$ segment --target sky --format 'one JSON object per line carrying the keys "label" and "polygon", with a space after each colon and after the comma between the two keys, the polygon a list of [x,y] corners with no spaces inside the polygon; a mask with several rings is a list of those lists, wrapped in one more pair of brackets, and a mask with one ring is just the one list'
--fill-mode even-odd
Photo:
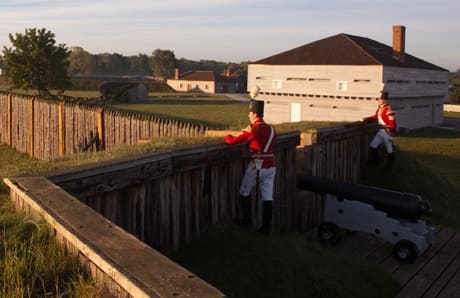
{"label": "sky", "polygon": [[224,62],[254,61],[340,33],[345,33],[370,38],[388,45],[392,46],[392,26],[396,24],[406,26],[406,52],[424,60],[452,71],[460,70],[460,0],[351,0],[347,1],[333,0],[314,1],[303,0],[107,0],[0,0],[0,47],[11,47],[8,34],[23,33],[29,28],[45,28],[55,34],[56,43],[69,47],[80,46],[91,54],[116,53],[128,56],[143,54],[151,55],[155,48],[173,50],[176,57],[192,60],[213,60]]}

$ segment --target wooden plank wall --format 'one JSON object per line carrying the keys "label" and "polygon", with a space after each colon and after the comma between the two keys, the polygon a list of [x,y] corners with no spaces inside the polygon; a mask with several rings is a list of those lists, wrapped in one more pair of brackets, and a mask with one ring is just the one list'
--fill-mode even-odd
{"label": "wooden plank wall", "polygon": [[331,127],[314,129],[302,133],[301,138],[301,143],[298,152],[300,164],[302,165],[299,171],[315,176],[327,177],[334,180],[357,183],[363,163],[367,160],[368,148],[371,139],[375,134],[377,126],[373,123],[369,124],[363,124],[360,122],[355,122],[349,124]]}
{"label": "wooden plank wall", "polygon": [[[377,128],[376,124],[363,124],[360,122],[355,122],[344,125],[325,128],[314,129],[301,133],[301,144],[298,148],[297,153],[297,172],[304,173],[314,176],[318,176],[327,177],[334,180],[355,183],[357,182],[360,176],[362,168],[367,159],[368,153],[368,147],[371,139],[374,135]],[[298,193],[298,209],[303,210],[299,213],[298,222],[298,226],[301,231],[306,231],[320,224],[322,220],[323,206],[324,199],[323,195],[305,191]]]}
{"label": "wooden plank wall", "polygon": [[[248,161],[249,154],[246,144],[228,145],[223,142],[199,145],[162,153],[156,153],[130,160],[99,165],[83,170],[73,170],[50,174],[49,179],[124,229],[159,251],[166,252],[178,247],[183,243],[198,237],[202,232],[218,222],[233,220],[242,215],[239,197],[239,186]],[[274,195],[274,231],[295,229],[296,208],[295,167],[296,146],[299,142],[299,132],[280,135],[276,144],[275,152],[277,163],[277,172]],[[255,228],[261,224],[261,201],[253,199],[254,208],[253,221]]]}
{"label": "wooden plank wall", "polygon": [[130,145],[137,144],[140,140],[165,136],[203,136],[207,128],[194,124],[162,119],[153,116],[140,113],[118,111],[92,104],[65,101],[45,100],[33,97],[0,91],[0,141],[8,144],[19,151],[27,153],[32,156],[41,159],[72,155],[84,151],[93,151],[113,148],[120,145]]}
{"label": "wooden plank wall", "polygon": [[8,93],[0,92],[0,142],[4,143],[9,144],[8,131],[8,118],[9,120],[8,112],[8,108],[9,104],[8,103],[9,99],[9,95]]}
{"label": "wooden plank wall", "polygon": [[45,178],[37,177],[27,177],[7,178],[3,180],[10,188],[10,197],[17,211],[24,212],[28,217],[38,220],[43,219],[47,222],[56,237],[61,243],[67,252],[78,257],[83,269],[91,275],[96,283],[103,289],[98,296],[103,297],[221,297],[226,296],[220,291],[193,273],[173,262],[157,251],[141,242],[132,235],[111,223],[105,218]]}

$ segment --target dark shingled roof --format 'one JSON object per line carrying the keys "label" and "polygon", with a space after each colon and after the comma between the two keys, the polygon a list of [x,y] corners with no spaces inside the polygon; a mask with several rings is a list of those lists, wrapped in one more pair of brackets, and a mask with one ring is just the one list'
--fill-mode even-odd
{"label": "dark shingled roof", "polygon": [[405,61],[402,62],[393,57],[393,48],[371,39],[342,33],[330,37],[307,44],[251,63],[252,64],[285,65],[377,65],[425,69],[447,71],[447,70],[413,56],[405,52]]}

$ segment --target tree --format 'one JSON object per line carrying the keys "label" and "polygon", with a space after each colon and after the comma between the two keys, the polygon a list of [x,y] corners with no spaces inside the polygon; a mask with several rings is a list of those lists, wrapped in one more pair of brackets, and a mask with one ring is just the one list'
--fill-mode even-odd
{"label": "tree", "polygon": [[25,34],[16,33],[15,36],[9,33],[9,39],[14,48],[3,47],[4,63],[7,69],[6,76],[9,78],[13,88],[18,88],[26,90],[31,89],[37,89],[40,96],[50,96],[49,90],[56,89],[62,92],[71,85],[67,72],[69,52],[66,46],[63,44],[56,45],[55,36],[51,31],[47,31],[45,28],[39,29],[34,28],[25,30]]}
{"label": "tree", "polygon": [[152,66],[154,76],[166,78],[172,77],[174,73],[174,69],[175,69],[177,65],[177,61],[173,51],[169,50],[156,49],[152,54],[151,63],[151,68]]}
{"label": "tree", "polygon": [[128,58],[129,60],[129,74],[133,75],[142,76],[151,76],[152,74],[148,56],[144,54],[140,54],[137,56],[132,56]]}
{"label": "tree", "polygon": [[68,59],[69,63],[68,70],[68,74],[71,76],[90,76],[97,72],[97,61],[96,57],[92,55],[80,47],[72,47],[70,50],[70,54]]}

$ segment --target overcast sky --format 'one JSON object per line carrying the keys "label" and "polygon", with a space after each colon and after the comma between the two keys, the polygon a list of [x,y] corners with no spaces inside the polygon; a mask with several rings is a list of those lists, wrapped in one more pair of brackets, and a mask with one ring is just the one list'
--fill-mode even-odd
{"label": "overcast sky", "polygon": [[26,28],[45,28],[56,34],[56,41],[69,47],[78,46],[93,54],[105,53],[117,53],[127,56],[141,54],[151,55],[156,48],[173,50],[177,58],[185,58],[193,60],[207,59],[228,62],[255,61],[317,40],[341,33],[367,37],[392,46],[392,24],[406,25],[406,52],[454,72],[460,68],[460,0],[351,0],[347,1],[331,0],[316,1],[302,0],[146,0],[0,0],[0,46],[11,46],[8,37],[8,33],[24,33]]}

